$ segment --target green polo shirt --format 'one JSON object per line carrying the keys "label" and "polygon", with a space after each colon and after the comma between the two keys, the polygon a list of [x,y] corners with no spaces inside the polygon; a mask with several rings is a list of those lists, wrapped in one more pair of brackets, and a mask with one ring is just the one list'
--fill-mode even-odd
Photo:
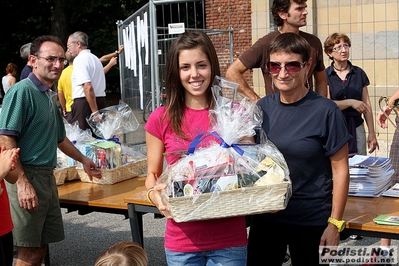
{"label": "green polo shirt", "polygon": [[32,72],[28,77],[12,86],[3,100],[3,106],[0,115],[0,134],[5,135],[14,136],[16,140],[18,147],[20,147],[20,159],[22,164],[38,166],[55,167],[57,160],[57,147],[59,142],[63,141],[66,136],[64,124],[60,113],[56,105],[56,93],[50,90],[39,81]]}

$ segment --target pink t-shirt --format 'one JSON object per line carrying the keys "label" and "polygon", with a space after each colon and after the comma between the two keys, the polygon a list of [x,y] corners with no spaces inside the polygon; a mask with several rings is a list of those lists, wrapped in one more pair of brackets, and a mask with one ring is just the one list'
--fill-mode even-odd
{"label": "pink t-shirt", "polygon": [[[245,220],[244,216],[229,218],[177,223],[170,219],[167,220],[165,236],[165,248],[171,251],[180,252],[192,252],[214,250],[230,247],[247,245],[247,234]],[[192,140],[200,133],[209,131],[210,122],[208,109],[196,110],[186,107],[183,121],[185,121],[182,126],[184,134],[189,137],[186,139],[180,139],[172,130],[168,118],[162,120],[163,115],[166,111],[166,107],[162,106],[156,109],[150,116],[144,128],[148,132],[162,141],[165,145],[165,152],[168,153],[180,151],[187,151]],[[170,163],[175,160],[177,155],[166,157],[167,162]]]}
{"label": "pink t-shirt", "polygon": [[3,179],[0,183],[0,185],[3,190],[2,194],[0,196],[0,219],[1,223],[0,230],[0,236],[2,236],[12,231],[13,227],[13,224],[10,211],[10,207],[9,200],[5,184]]}

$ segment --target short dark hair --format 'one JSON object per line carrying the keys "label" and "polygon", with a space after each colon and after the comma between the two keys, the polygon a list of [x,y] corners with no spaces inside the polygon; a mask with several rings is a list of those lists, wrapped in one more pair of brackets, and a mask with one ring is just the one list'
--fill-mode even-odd
{"label": "short dark hair", "polygon": [[284,20],[279,16],[279,12],[289,13],[288,12],[291,5],[291,1],[296,3],[298,4],[302,4],[307,2],[307,0],[274,0],[272,6],[272,13],[275,25],[279,27],[280,27],[284,24]]}
{"label": "short dark hair", "polygon": [[301,55],[303,62],[307,62],[311,55],[311,48],[308,42],[301,36],[295,33],[288,32],[290,33],[285,33],[281,34],[272,40],[267,49],[267,61],[270,61],[270,54],[281,51],[288,53],[292,53]]}
{"label": "short dark hair", "polygon": [[31,43],[30,52],[31,55],[35,55],[39,52],[41,47],[44,42],[53,42],[59,44],[65,51],[65,48],[61,40],[57,36],[51,35],[43,35],[38,37]]}

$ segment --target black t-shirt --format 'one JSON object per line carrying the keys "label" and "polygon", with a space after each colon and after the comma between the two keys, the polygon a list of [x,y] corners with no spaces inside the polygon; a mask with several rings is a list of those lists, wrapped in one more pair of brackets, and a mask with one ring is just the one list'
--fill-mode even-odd
{"label": "black t-shirt", "polygon": [[342,112],[333,101],[319,95],[310,90],[305,97],[292,104],[284,104],[280,102],[280,92],[267,96],[257,102],[263,111],[263,122],[262,126],[268,138],[283,154],[288,166],[293,187],[292,194],[286,209],[272,214],[264,214],[270,219],[287,224],[314,226],[321,226],[326,224],[332,208],[332,173],[330,157],[338,151],[350,139]]}

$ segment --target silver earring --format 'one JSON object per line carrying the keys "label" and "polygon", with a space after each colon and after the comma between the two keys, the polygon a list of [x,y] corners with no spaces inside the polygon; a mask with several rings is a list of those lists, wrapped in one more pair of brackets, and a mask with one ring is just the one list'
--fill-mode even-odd
{"label": "silver earring", "polygon": [[310,87],[308,76],[308,73],[306,73],[306,78],[307,86],[308,90],[312,89]]}

